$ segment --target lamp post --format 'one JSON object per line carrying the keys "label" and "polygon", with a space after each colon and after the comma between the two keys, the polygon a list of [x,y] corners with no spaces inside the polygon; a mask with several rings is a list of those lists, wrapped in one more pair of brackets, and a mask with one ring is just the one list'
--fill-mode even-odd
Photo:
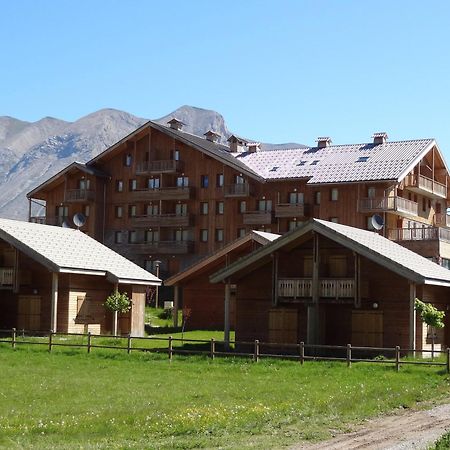
{"label": "lamp post", "polygon": [[[160,272],[160,266],[162,262],[163,261],[157,260],[154,263],[156,267],[156,277],[159,278]],[[155,307],[158,308],[159,298],[159,287],[157,284],[156,288],[155,297]]]}

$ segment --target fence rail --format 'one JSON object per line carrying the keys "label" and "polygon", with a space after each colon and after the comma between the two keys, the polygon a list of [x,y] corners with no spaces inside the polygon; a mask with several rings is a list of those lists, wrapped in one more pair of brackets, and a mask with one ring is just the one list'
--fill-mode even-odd
{"label": "fence rail", "polygon": [[[154,336],[144,337],[100,335],[77,333],[67,333],[53,332],[47,333],[12,329],[8,330],[0,330],[0,343],[8,343],[14,349],[19,345],[40,345],[47,346],[50,353],[54,347],[86,348],[88,354],[94,349],[107,349],[124,350],[129,354],[133,351],[141,351],[167,354],[170,361],[175,354],[186,355],[205,355],[213,359],[217,356],[247,357],[257,362],[262,358],[274,358],[294,360],[299,361],[301,365],[306,361],[343,361],[349,367],[355,362],[359,362],[392,364],[398,372],[402,365],[421,365],[445,367],[446,372],[450,374],[450,348],[443,350],[416,350],[399,346],[387,348],[346,345],[325,345],[298,343],[272,343],[257,341],[220,341],[213,338],[209,340]],[[415,357],[417,353],[426,354],[431,354],[431,360],[402,359],[402,355],[411,355]],[[391,358],[384,358],[354,357],[354,352],[362,352],[363,356],[368,353],[382,355],[390,354]],[[112,345],[94,342],[101,338],[114,339],[118,342],[126,341],[126,345]],[[55,341],[55,337],[79,337],[84,339],[81,343]],[[161,341],[167,344],[163,347],[151,347],[139,346],[139,342]],[[189,344],[197,344],[199,348],[195,349],[185,347],[174,347],[174,343]],[[434,355],[444,355],[445,362],[434,360]]]}

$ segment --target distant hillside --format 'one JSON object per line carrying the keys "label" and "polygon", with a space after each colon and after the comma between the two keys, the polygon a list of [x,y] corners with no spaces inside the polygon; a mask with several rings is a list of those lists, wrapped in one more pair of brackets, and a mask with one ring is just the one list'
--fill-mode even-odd
{"label": "distant hillside", "polygon": [[[10,117],[0,117],[0,217],[22,219],[27,219],[28,205],[25,194],[58,172],[73,161],[86,162],[145,123],[147,119],[140,118],[125,112],[113,109],[101,109],[72,123],[49,117],[30,123]],[[217,112],[189,106],[183,106],[156,121],[164,124],[173,117],[180,119],[187,125],[182,130],[201,136],[211,128],[222,136],[221,141],[225,143],[230,134],[223,117]],[[293,144],[263,144],[263,150],[298,146],[302,145]]]}

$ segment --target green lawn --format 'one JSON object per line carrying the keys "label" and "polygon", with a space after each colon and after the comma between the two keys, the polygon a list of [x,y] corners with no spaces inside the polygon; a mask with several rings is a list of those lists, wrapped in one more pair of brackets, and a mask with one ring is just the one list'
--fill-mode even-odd
{"label": "green lawn", "polygon": [[372,364],[354,364],[350,370],[341,363],[310,362],[300,366],[299,362],[263,360],[256,364],[244,359],[189,357],[176,356],[170,363],[165,355],[136,352],[128,356],[125,351],[95,349],[89,356],[84,350],[60,348],[49,354],[43,346],[18,347],[15,351],[5,344],[0,344],[0,362],[2,381],[0,391],[0,448],[11,449],[27,448],[46,449],[102,448],[106,449],[217,448],[279,448],[304,439],[322,439],[330,436],[333,430],[345,430],[349,424],[389,410],[414,406],[416,402],[448,396],[450,392],[449,377],[439,368],[403,366],[398,374],[390,367]]}

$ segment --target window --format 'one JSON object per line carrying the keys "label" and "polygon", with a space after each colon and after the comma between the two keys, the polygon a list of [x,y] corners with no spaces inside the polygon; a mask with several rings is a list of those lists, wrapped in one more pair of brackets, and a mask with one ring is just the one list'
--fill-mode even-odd
{"label": "window", "polygon": [[80,190],[86,190],[90,189],[90,180],[88,179],[83,178],[78,181],[78,185]]}
{"label": "window", "polygon": [[321,199],[321,193],[320,191],[316,191],[314,194],[314,201],[315,205],[320,205]]}
{"label": "window", "polygon": [[187,204],[185,203],[178,203],[175,208],[175,212],[177,216],[186,216],[187,214]]}
{"label": "window", "polygon": [[189,181],[188,177],[182,176],[181,176],[177,178],[177,187],[187,187],[189,185]]}
{"label": "window", "polygon": [[220,201],[216,202],[216,214],[219,215],[223,215],[224,213],[224,203],[223,201]]}
{"label": "window", "polygon": [[123,181],[121,180],[116,180],[116,191],[119,192],[123,192]]}
{"label": "window", "polygon": [[245,236],[246,234],[246,228],[239,228],[237,231],[237,237],[240,238]]}
{"label": "window", "polygon": [[92,318],[91,314],[90,313],[90,308],[91,298],[84,295],[80,295],[82,296],[77,296],[77,313],[76,320],[79,321],[83,321]]}
{"label": "window", "polygon": [[175,161],[179,161],[180,159],[180,154],[179,150],[174,150],[173,153],[173,158]]}
{"label": "window", "polygon": [[437,202],[435,206],[435,212],[438,214],[442,213],[441,212],[441,203]]}
{"label": "window", "polygon": [[156,230],[150,230],[152,229],[145,231],[145,242],[147,243],[158,242],[159,240],[159,232]]}
{"label": "window", "polygon": [[56,211],[56,213],[57,217],[63,219],[68,217],[68,206],[57,206]]}
{"label": "window", "polygon": [[339,223],[338,217],[330,217],[329,221],[333,223]]}
{"label": "window", "polygon": [[131,243],[137,243],[137,232],[133,230],[130,230],[128,233],[128,242]]}
{"label": "window", "polygon": [[129,190],[131,191],[135,191],[137,188],[137,180],[135,179],[130,179],[129,182]]}
{"label": "window", "polygon": [[132,156],[129,152],[127,155],[126,153],[124,160],[124,164],[126,167],[130,167],[132,164]]}
{"label": "window", "polygon": [[147,180],[147,188],[150,189],[158,189],[160,186],[160,179],[158,178],[151,178]]}
{"label": "window", "polygon": [[148,206],[147,204],[146,212],[148,216],[155,216],[159,214],[159,206],[155,204],[149,204]]}
{"label": "window", "polygon": [[115,234],[115,239],[114,239],[116,244],[121,244],[123,241],[123,235],[122,231],[116,231]]}
{"label": "window", "polygon": [[245,181],[242,175],[235,175],[234,180],[236,185],[237,184],[244,184]]}
{"label": "window", "polygon": [[83,209],[83,213],[86,218],[89,217],[90,211],[90,205],[84,205]]}
{"label": "window", "polygon": [[369,187],[367,193],[368,191],[368,198],[375,198],[376,194],[376,188],[374,187]]}
{"label": "window", "polygon": [[289,221],[289,231],[291,231],[297,228],[301,223],[302,222],[293,221]]}
{"label": "window", "polygon": [[190,232],[187,230],[177,230],[175,233],[175,240],[179,242],[180,241],[189,241],[190,239]]}
{"label": "window", "polygon": [[259,211],[263,211],[270,212],[272,209],[272,200],[267,200],[263,199],[258,201],[258,209]]}
{"label": "window", "polygon": [[246,201],[240,201],[239,204],[239,212],[241,213],[245,213],[246,211]]}
{"label": "window", "polygon": [[128,210],[128,216],[131,217],[135,217],[136,215],[136,205],[129,205]]}
{"label": "window", "polygon": [[330,200],[333,201],[338,201],[338,189],[336,188],[332,188],[330,192]]}
{"label": "window", "polygon": [[224,183],[224,174],[222,173],[216,175],[216,187],[223,187]]}
{"label": "window", "polygon": [[423,196],[422,201],[422,209],[425,213],[426,209],[426,200]]}
{"label": "window", "polygon": [[203,242],[207,242],[208,240],[208,230],[206,229],[201,229],[200,232],[200,241]]}
{"label": "window", "polygon": [[293,192],[289,193],[289,203],[292,204],[303,204],[304,202],[304,194],[301,192]]}
{"label": "window", "polygon": [[222,229],[216,229],[215,232],[215,241],[218,242],[223,242],[224,238],[224,230]]}
{"label": "window", "polygon": [[201,202],[200,205],[200,214],[203,215],[208,215],[208,206],[209,206],[208,202]]}
{"label": "window", "polygon": [[115,209],[115,217],[118,218],[122,218],[123,216],[123,207],[121,206],[116,206]]}
{"label": "window", "polygon": [[209,184],[209,180],[208,175],[201,175],[201,183],[200,183],[202,188],[207,188]]}

